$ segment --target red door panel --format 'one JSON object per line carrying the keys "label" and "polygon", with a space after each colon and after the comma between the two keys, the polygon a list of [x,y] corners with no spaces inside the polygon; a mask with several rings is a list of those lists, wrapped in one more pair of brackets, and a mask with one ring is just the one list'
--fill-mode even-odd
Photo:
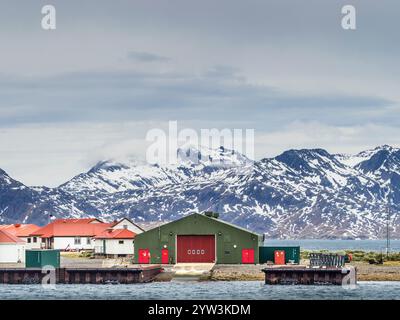
{"label": "red door panel", "polygon": [[255,263],[254,250],[255,249],[248,249],[249,254],[248,259],[248,263],[253,264]]}
{"label": "red door panel", "polygon": [[277,250],[275,251],[274,252],[274,263],[278,265],[285,265],[285,251],[283,250]]}
{"label": "red door panel", "polygon": [[243,264],[247,264],[248,262],[248,253],[247,249],[242,249],[242,262]]}
{"label": "red door panel", "polygon": [[149,249],[139,249],[138,254],[139,255],[138,259],[138,263],[141,264],[149,264],[150,262],[150,254]]}
{"label": "red door panel", "polygon": [[188,263],[192,262],[194,263],[199,262],[197,263],[215,262],[215,235],[177,235],[177,262],[184,263],[184,262]]}
{"label": "red door panel", "polygon": [[245,264],[254,264],[255,260],[254,259],[254,249],[242,249],[242,263]]}
{"label": "red door panel", "polygon": [[162,249],[161,254],[161,259],[162,264],[169,264],[169,254],[168,249],[164,249],[166,248]]}

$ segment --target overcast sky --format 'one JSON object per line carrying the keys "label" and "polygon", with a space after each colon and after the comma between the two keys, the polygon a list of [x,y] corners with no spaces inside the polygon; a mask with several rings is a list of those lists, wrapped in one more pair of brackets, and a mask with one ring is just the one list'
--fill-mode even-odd
{"label": "overcast sky", "polygon": [[[306,1],[268,0],[173,0],[113,1],[1,0],[0,17],[0,167],[25,184],[55,186],[88,169],[99,160],[129,156],[143,158],[146,147],[145,134],[151,128],[165,128],[169,120],[177,120],[180,128],[255,128],[255,151],[257,158],[274,156],[289,148],[325,148],[329,151],[355,153],[384,143],[399,146],[400,126],[400,39],[399,0]],[[341,28],[341,7],[350,2],[357,8],[357,31],[346,31]],[[41,7],[52,3],[57,9],[57,28],[54,32],[41,29]]]}

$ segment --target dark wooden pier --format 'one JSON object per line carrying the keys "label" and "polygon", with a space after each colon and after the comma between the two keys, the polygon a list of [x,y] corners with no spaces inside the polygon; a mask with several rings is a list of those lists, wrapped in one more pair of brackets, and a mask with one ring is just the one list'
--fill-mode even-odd
{"label": "dark wooden pier", "polygon": [[352,281],[352,285],[356,283],[356,269],[353,267],[339,267],[315,268],[303,266],[273,266],[262,269],[265,274],[265,284],[274,285],[341,285],[345,283],[345,281]]}
{"label": "dark wooden pier", "polygon": [[[159,266],[147,266],[149,267],[131,268],[59,268],[55,270],[55,275],[54,275],[56,284],[127,284],[151,282],[163,269]],[[0,270],[0,284],[41,284],[44,278],[44,277],[49,278],[49,273],[45,272],[38,268],[4,268]]]}

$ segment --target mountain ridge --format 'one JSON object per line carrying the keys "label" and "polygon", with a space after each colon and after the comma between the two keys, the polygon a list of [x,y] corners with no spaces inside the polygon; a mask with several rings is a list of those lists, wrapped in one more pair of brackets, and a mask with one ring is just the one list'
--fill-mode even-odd
{"label": "mountain ridge", "polygon": [[[28,187],[10,177],[0,168],[0,223],[47,223],[51,216],[76,218],[89,216],[111,221],[126,216],[140,222],[176,219],[186,214],[207,210],[220,211],[221,218],[275,238],[316,238],[369,239],[384,238],[386,230],[386,218],[388,207],[392,212],[392,233],[394,237],[400,237],[399,219],[396,214],[400,206],[400,149],[385,145],[355,155],[331,154],[322,148],[288,150],[275,157],[253,161],[235,151],[220,147],[214,150],[191,150],[190,154],[179,148],[177,152],[180,163],[168,166],[123,163],[115,161],[100,161],[88,171],[80,174],[56,188],[38,187]],[[206,156],[199,156],[202,151]]]}

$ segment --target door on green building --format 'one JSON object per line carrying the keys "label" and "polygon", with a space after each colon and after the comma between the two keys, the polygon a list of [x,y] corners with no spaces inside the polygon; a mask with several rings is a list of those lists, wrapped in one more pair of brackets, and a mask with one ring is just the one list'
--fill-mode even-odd
{"label": "door on green building", "polygon": [[254,254],[254,249],[250,248],[251,249],[242,249],[242,263],[245,264],[253,264],[255,263]]}
{"label": "door on green building", "polygon": [[163,250],[162,248],[161,255],[161,260],[162,264],[169,264],[169,253],[168,249],[164,248]]}
{"label": "door on green building", "polygon": [[138,254],[139,255],[138,259],[138,263],[141,264],[149,264],[150,262],[150,253],[149,249],[139,249]]}
{"label": "door on green building", "polygon": [[177,263],[211,263],[215,262],[215,235],[177,235]]}

